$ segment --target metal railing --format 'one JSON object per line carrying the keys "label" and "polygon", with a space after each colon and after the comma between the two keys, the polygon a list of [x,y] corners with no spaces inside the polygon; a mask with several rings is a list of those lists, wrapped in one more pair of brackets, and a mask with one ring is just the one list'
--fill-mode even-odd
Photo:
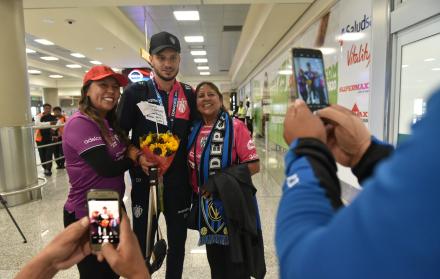
{"label": "metal railing", "polygon": [[[60,124],[62,125],[38,125],[30,126],[30,128],[34,131],[37,129],[41,130],[46,129],[54,129],[62,127],[64,127],[64,124]],[[38,149],[47,147],[56,146],[62,144],[62,137],[61,140],[56,142],[42,145],[35,145],[35,149],[38,150]],[[61,159],[64,159],[64,156],[61,156],[44,162],[36,163],[36,166],[42,166],[50,163],[55,162]]]}

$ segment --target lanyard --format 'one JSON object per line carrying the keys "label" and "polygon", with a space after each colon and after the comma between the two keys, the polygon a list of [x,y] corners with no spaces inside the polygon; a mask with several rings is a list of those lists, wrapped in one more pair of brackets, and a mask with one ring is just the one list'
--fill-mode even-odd
{"label": "lanyard", "polygon": [[[178,100],[178,96],[179,90],[177,87],[173,94],[173,102],[171,112],[171,114],[167,116],[168,128],[170,132],[173,132],[174,123],[176,112],[177,104]],[[159,92],[158,91],[157,86],[154,80],[154,78],[152,78],[153,86],[159,104],[165,108],[163,104],[162,98]],[[173,85],[173,89],[170,91],[173,91],[174,87]]]}

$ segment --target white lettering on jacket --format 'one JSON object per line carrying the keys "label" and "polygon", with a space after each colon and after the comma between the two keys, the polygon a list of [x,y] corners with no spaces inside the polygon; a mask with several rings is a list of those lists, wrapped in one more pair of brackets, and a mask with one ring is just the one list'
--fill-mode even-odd
{"label": "white lettering on jacket", "polygon": [[84,140],[84,144],[88,144],[96,141],[102,140],[103,139],[99,136],[97,136]]}

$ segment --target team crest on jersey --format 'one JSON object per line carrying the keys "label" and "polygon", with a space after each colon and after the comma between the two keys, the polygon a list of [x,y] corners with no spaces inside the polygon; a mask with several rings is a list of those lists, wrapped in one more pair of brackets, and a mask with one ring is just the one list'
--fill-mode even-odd
{"label": "team crest on jersey", "polygon": [[139,218],[142,214],[143,212],[143,208],[139,205],[135,205],[133,208],[133,213],[135,218]]}
{"label": "team crest on jersey", "polygon": [[187,106],[187,101],[184,99],[180,99],[179,101],[178,99],[177,106],[177,107],[180,113],[183,113],[181,114],[185,113]]}

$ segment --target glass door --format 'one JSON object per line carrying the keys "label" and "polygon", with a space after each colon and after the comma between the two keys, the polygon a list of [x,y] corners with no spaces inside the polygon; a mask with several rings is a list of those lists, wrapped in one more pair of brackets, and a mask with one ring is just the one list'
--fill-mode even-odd
{"label": "glass door", "polygon": [[392,107],[394,107],[394,118],[391,139],[394,144],[400,144],[411,132],[411,125],[417,122],[425,114],[426,103],[433,92],[440,87],[440,18],[427,21],[413,28],[399,32],[397,35],[397,48],[394,71],[394,87],[395,97],[392,101]]}

